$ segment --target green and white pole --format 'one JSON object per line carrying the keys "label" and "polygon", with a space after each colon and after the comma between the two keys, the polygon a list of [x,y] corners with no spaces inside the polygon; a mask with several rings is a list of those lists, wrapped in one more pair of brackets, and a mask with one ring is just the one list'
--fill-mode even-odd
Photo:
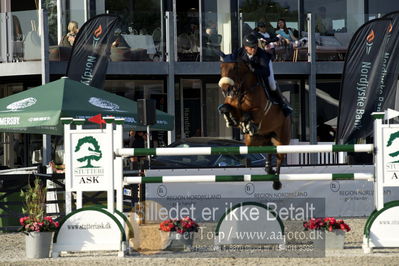
{"label": "green and white pole", "polygon": [[179,148],[127,148],[117,149],[114,155],[123,157],[157,155],[158,156],[172,156],[195,155],[204,155],[227,154],[239,154],[262,153],[277,154],[300,153],[338,152],[374,152],[374,144],[358,144],[336,145],[322,144],[324,145],[291,145],[269,146],[254,146],[220,147],[201,147]]}
{"label": "green and white pole", "polygon": [[124,178],[124,185],[133,184],[156,183],[194,183],[202,182],[207,183],[230,182],[251,182],[274,181],[316,181],[351,180],[361,180],[374,181],[374,173],[334,173],[336,174],[328,173],[314,173],[312,174],[285,174],[275,175],[271,174],[259,175],[206,175],[162,176],[147,177],[137,176]]}

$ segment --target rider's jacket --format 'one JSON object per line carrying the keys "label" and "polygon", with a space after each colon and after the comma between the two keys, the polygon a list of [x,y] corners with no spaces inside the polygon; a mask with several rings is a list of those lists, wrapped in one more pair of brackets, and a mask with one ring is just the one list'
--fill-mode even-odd
{"label": "rider's jacket", "polygon": [[249,67],[256,75],[257,79],[261,86],[265,88],[269,88],[268,82],[268,78],[270,74],[269,64],[272,58],[272,55],[266,52],[262,49],[258,48],[256,52],[252,57],[248,56],[246,49],[242,47],[237,50],[233,53],[234,57],[246,63]]}

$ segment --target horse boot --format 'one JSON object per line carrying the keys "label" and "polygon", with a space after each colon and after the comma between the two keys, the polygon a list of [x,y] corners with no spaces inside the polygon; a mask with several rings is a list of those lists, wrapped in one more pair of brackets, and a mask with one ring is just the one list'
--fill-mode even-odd
{"label": "horse boot", "polygon": [[238,126],[238,123],[235,118],[231,115],[232,107],[228,104],[222,104],[218,106],[218,109],[219,113],[223,115],[226,121],[226,126],[229,127],[233,127]]}
{"label": "horse boot", "polygon": [[276,90],[272,91],[270,91],[270,93],[273,99],[278,103],[282,110],[285,116],[289,116],[292,112],[293,111],[292,107],[289,106],[284,99],[283,95],[282,95],[280,90],[277,87]]}
{"label": "horse boot", "polygon": [[244,134],[248,134],[251,136],[255,135],[258,130],[258,126],[254,123],[250,114],[251,113],[245,112],[247,113],[244,113],[241,120],[242,120],[242,130]]}

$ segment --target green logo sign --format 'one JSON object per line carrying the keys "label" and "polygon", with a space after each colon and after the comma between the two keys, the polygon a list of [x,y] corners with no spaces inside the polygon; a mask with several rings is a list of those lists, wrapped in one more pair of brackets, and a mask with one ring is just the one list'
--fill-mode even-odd
{"label": "green logo sign", "polygon": [[80,163],[81,162],[87,161],[87,165],[80,167],[81,168],[98,168],[98,166],[93,166],[91,163],[92,160],[99,161],[102,157],[102,153],[100,149],[100,147],[96,139],[91,136],[80,138],[75,148],[75,153],[80,151],[82,152],[79,153],[84,155],[77,159]]}
{"label": "green logo sign", "polygon": [[[399,138],[399,131],[395,132],[391,134],[387,143],[387,147],[391,146],[394,140],[398,138]],[[387,154],[391,157],[395,157],[399,155],[399,149],[398,151],[390,153],[391,154]],[[396,161],[389,162],[392,163],[399,163],[399,160],[394,160]]]}

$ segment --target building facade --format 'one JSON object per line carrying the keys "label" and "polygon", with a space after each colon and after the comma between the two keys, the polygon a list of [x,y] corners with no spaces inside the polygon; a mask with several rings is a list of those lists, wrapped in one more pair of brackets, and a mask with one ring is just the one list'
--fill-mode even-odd
{"label": "building facade", "polygon": [[[104,89],[130,99],[151,98],[156,100],[158,109],[175,115],[175,130],[171,132],[158,132],[160,146],[177,139],[194,136],[215,136],[240,138],[240,132],[226,127],[224,119],[218,114],[217,107],[224,99],[217,85],[219,78],[219,57],[214,50],[220,50],[226,54],[241,46],[242,37],[256,28],[259,22],[266,23],[268,31],[275,31],[279,19],[285,19],[287,25],[298,40],[302,41],[300,47],[295,48],[289,45],[276,47],[276,59],[274,63],[274,72],[281,89],[294,108],[292,130],[292,138],[314,142],[316,138],[316,124],[319,119],[336,127],[336,121],[344,56],[352,35],[366,21],[399,9],[399,2],[386,0],[201,0],[196,1],[170,0],[0,0],[0,97],[4,97],[57,79],[65,74],[71,47],[60,46],[61,39],[66,34],[68,21],[75,21],[81,26],[88,18],[105,13],[118,15],[123,19],[121,44],[112,48]],[[34,135],[2,133],[2,166],[31,165],[33,151],[41,148],[41,136]],[[313,38],[316,43],[313,47],[308,41]],[[53,137],[53,143],[57,143],[58,138]]]}

